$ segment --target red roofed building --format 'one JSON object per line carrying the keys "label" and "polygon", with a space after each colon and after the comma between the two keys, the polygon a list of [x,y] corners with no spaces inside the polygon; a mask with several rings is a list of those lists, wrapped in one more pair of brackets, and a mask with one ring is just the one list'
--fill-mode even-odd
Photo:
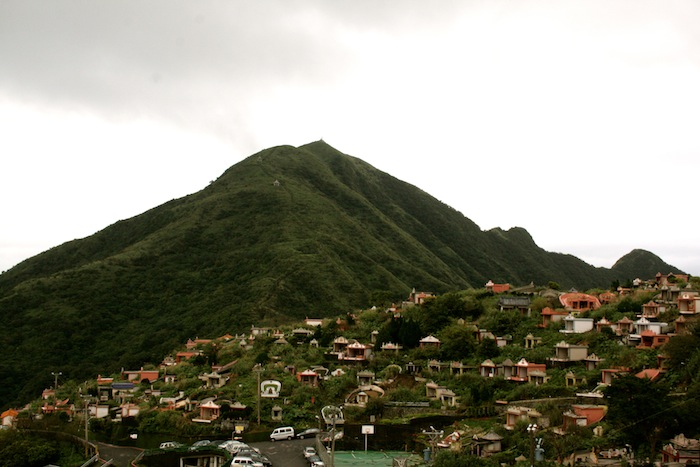
{"label": "red roofed building", "polygon": [[576,292],[571,292],[560,295],[559,299],[561,304],[568,310],[577,311],[582,311],[595,310],[600,308],[601,304],[597,297],[588,294]]}
{"label": "red roofed building", "polygon": [[309,369],[297,374],[297,379],[302,385],[306,385],[314,387],[318,386],[319,379],[319,375],[314,371]]}
{"label": "red roofed building", "polygon": [[659,369],[645,369],[636,374],[635,376],[641,379],[648,379],[652,381],[656,380],[663,374],[663,370]]}
{"label": "red roofed building", "polygon": [[0,414],[0,418],[2,427],[9,428],[15,426],[17,417],[19,413],[17,410],[9,409]]}
{"label": "red roofed building", "polygon": [[572,426],[588,426],[602,420],[606,414],[608,407],[604,405],[572,405],[571,411],[569,411],[563,414],[564,428],[565,430]]}
{"label": "red roofed building", "polygon": [[417,292],[414,287],[409,295],[407,302],[409,305],[420,305],[424,303],[427,299],[436,297],[433,293],[429,292]]}
{"label": "red roofed building", "polygon": [[657,348],[663,345],[670,340],[670,336],[663,334],[658,334],[651,330],[646,330],[640,333],[640,337],[641,339],[639,344],[635,347],[639,349],[648,348]]}
{"label": "red roofed building", "polygon": [[564,310],[554,310],[550,307],[546,307],[541,310],[542,322],[541,327],[545,328],[549,326],[549,324],[559,322],[563,320],[569,313]]}
{"label": "red roofed building", "polygon": [[495,294],[499,294],[501,293],[508,292],[510,289],[510,284],[507,283],[503,284],[497,284],[489,280],[485,285],[486,290]]}

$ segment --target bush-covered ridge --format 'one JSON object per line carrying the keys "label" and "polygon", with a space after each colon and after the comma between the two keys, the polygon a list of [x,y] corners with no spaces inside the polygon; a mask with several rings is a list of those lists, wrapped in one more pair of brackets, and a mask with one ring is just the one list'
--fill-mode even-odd
{"label": "bush-covered ridge", "polygon": [[[620,275],[614,270],[595,268],[572,256],[543,251],[523,229],[481,231],[476,224],[426,193],[319,141],[298,148],[283,146],[267,149],[238,163],[200,192],[163,204],[133,218],[120,221],[87,238],[69,242],[27,260],[0,276],[0,315],[7,330],[0,338],[10,355],[0,365],[0,402],[25,400],[45,385],[46,374],[58,367],[77,377],[136,365],[166,351],[190,336],[226,328],[236,333],[255,323],[279,323],[310,316],[325,316],[373,305],[385,305],[400,298],[414,286],[439,293],[482,285],[488,280],[517,284],[557,282],[564,288],[606,286],[612,281],[634,279],[633,268]],[[672,266],[660,262],[657,272],[676,271]]]}

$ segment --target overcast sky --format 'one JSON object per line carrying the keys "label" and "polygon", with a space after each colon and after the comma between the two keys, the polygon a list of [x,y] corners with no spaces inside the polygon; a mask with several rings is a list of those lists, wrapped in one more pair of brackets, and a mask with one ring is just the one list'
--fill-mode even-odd
{"label": "overcast sky", "polygon": [[420,188],[463,213],[483,229],[524,227],[545,250],[573,254],[593,265],[607,267],[634,248],[644,248],[691,274],[700,274],[700,218],[695,207],[700,168],[700,1],[392,1],[336,0],[58,1],[4,0],[0,2],[0,271],[63,242],[87,236],[117,221],[201,189],[235,163],[260,150],[282,144],[298,146],[322,138],[337,149]]}

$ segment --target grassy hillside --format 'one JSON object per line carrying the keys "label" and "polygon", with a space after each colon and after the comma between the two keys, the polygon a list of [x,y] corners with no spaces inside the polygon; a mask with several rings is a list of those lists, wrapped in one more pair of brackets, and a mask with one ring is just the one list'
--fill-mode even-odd
{"label": "grassy hillside", "polygon": [[633,267],[622,270],[625,275],[617,278],[617,271],[595,268],[572,256],[549,253],[539,248],[524,229],[481,231],[476,224],[426,193],[319,141],[299,148],[283,146],[265,150],[238,163],[200,192],[166,203],[133,218],[118,222],[87,238],[69,242],[29,259],[0,276],[0,315],[8,330],[0,341],[11,353],[0,365],[0,403],[23,400],[50,384],[50,372],[59,370],[73,378],[109,372],[122,367],[137,367],[192,336],[244,331],[252,324],[272,324],[310,316],[326,316],[403,299],[413,286],[438,293],[482,285],[489,279],[517,284],[557,282],[566,287],[608,286],[612,280],[636,277]]}

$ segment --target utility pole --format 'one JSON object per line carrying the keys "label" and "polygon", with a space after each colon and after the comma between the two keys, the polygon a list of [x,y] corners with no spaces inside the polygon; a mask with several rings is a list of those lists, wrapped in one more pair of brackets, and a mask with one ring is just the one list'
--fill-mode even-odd
{"label": "utility pole", "polygon": [[434,462],[435,458],[435,454],[437,443],[444,435],[444,430],[438,430],[431,426],[430,425],[431,431],[423,430],[423,434],[427,435],[430,440],[431,450],[430,454],[431,462]]}
{"label": "utility pole", "polygon": [[88,434],[89,416],[89,398],[85,397],[85,425],[84,429],[85,433],[84,432],[85,440],[85,457],[88,458],[89,452],[89,438]]}
{"label": "utility pole", "polygon": [[253,370],[257,373],[257,423],[259,427],[261,423],[261,392],[260,383],[261,385],[260,376],[262,371],[262,367],[260,363],[259,363],[254,366]]}

